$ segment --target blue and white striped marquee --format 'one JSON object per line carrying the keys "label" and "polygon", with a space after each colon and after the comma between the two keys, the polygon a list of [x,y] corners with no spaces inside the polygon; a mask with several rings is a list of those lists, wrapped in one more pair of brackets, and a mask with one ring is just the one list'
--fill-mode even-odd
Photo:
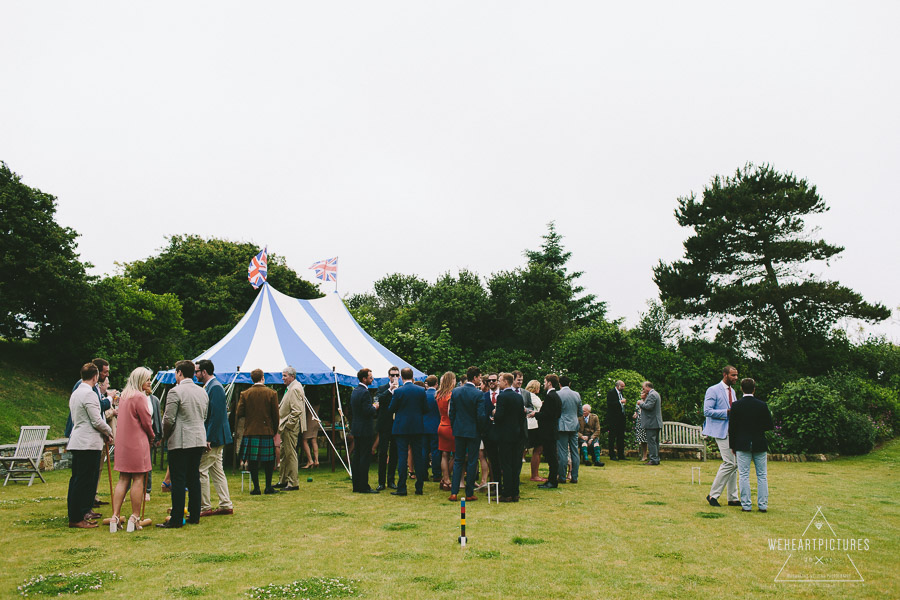
{"label": "blue and white striped marquee", "polygon": [[[281,384],[283,367],[290,366],[296,369],[298,379],[303,385],[334,384],[333,366],[340,385],[358,386],[357,372],[361,367],[371,368],[376,378],[375,385],[387,383],[387,371],[393,365],[413,368],[415,379],[422,379],[426,375],[381,345],[362,329],[349,312],[335,291],[322,298],[310,300],[295,299],[279,292],[265,283],[248,311],[234,328],[216,344],[193,360],[210,359],[215,367],[215,376],[223,383],[251,383],[250,372],[258,367],[265,372],[265,384]],[[156,378],[167,384],[175,383],[174,369],[158,373]]]}

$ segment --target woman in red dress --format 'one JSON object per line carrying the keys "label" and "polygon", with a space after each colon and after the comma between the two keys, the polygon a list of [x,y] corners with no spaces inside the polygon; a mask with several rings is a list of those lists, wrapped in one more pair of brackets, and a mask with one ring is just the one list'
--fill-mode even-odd
{"label": "woman in red dress", "polygon": [[440,486],[442,490],[449,491],[451,487],[450,455],[455,452],[455,438],[453,434],[449,417],[449,405],[452,392],[456,384],[456,375],[448,370],[441,378],[440,383],[435,395],[436,400],[440,414],[440,423],[438,429],[438,447],[442,454],[441,459],[442,480]]}
{"label": "woman in red dress", "polygon": [[114,532],[121,527],[121,509],[127,491],[130,485],[132,510],[127,526],[128,532],[140,528],[140,512],[144,494],[146,473],[151,471],[150,446],[154,438],[152,423],[152,405],[149,398],[152,373],[148,368],[139,367],[130,374],[126,387],[122,392],[118,410],[118,419],[115,437],[115,470],[120,473],[113,497],[110,531]]}

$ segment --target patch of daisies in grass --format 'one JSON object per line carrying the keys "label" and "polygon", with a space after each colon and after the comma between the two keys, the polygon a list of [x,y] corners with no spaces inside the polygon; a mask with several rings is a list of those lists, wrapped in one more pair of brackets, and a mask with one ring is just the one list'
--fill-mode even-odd
{"label": "patch of daisies in grass", "polygon": [[74,572],[35,576],[27,580],[17,588],[20,594],[26,597],[30,595],[49,595],[56,596],[64,594],[70,594],[74,595],[102,589],[104,583],[122,579],[115,572],[109,571],[85,572],[78,573]]}
{"label": "patch of daisies in grass", "polygon": [[356,581],[344,578],[311,577],[284,585],[276,584],[271,584],[261,587],[253,587],[248,590],[249,597],[253,599],[280,599],[284,598],[309,599],[351,597],[359,595],[359,591],[356,585]]}

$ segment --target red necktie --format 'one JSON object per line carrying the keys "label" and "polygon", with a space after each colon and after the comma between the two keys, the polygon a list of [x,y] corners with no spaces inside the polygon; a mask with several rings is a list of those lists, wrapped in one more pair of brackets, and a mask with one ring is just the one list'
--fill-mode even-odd
{"label": "red necktie", "polygon": [[732,389],[729,385],[728,387],[728,391],[729,407],[731,407],[733,403]]}
{"label": "red necktie", "polygon": [[496,391],[493,391],[492,394],[491,399],[493,404],[496,405]]}

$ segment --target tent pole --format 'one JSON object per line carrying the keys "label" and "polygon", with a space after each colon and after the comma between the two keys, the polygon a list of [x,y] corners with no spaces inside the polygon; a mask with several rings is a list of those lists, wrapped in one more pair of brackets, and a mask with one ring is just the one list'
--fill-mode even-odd
{"label": "tent pole", "polygon": [[[348,447],[346,426],[339,393],[338,383],[336,375],[336,369],[333,365],[334,387],[334,393],[337,397],[338,407],[338,411],[341,418],[343,438],[344,439],[345,451],[347,458],[349,464],[350,461],[350,456]],[[350,475],[352,479],[352,465],[349,470]]]}
{"label": "tent pole", "polygon": [[307,409],[310,411],[319,427],[325,435],[324,436],[333,450],[332,451],[337,457],[349,475],[350,473],[349,467],[337,453],[337,450],[334,444],[330,438],[327,431],[322,424],[320,419],[316,413],[308,399],[306,401]]}
{"label": "tent pole", "polygon": [[[237,455],[239,451],[239,447],[236,442],[236,438],[233,434],[233,437],[235,442],[232,455],[233,460],[232,463],[232,475],[234,475],[237,465]],[[240,371],[240,366],[238,365],[235,370],[235,375],[229,388],[226,392],[226,399],[228,399],[231,392],[232,392],[235,381]],[[234,432],[236,435],[238,426],[237,417],[235,417]]]}

